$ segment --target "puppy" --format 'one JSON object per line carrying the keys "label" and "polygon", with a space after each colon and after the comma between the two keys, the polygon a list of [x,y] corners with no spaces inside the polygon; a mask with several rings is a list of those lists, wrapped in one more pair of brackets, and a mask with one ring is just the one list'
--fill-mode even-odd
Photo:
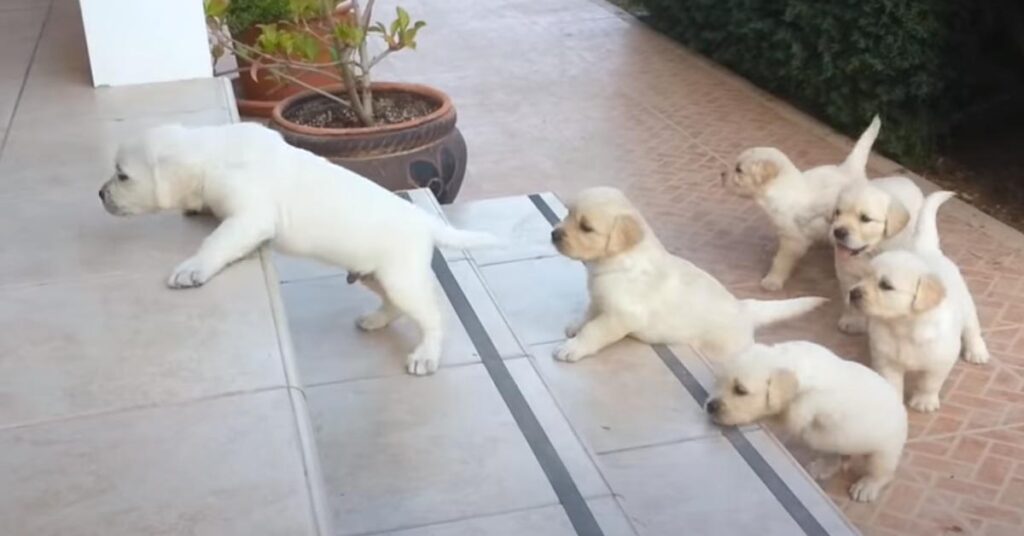
{"label": "puppy", "polygon": [[822,297],[772,301],[738,300],[713,277],[687,261],[670,254],[657,239],[645,221],[619,190],[599,186],[582,191],[571,206],[567,216],[551,233],[552,242],[562,255],[585,262],[590,300],[584,319],[566,330],[570,339],[555,351],[556,359],[573,362],[592,354],[628,335],[651,344],[689,343],[709,357],[720,359],[731,356],[752,344],[755,328],[801,315],[828,301]]}
{"label": "puppy", "polygon": [[127,216],[166,210],[209,212],[221,220],[219,227],[204,240],[197,253],[177,266],[167,282],[172,289],[200,286],[228,265],[269,242],[285,253],[315,258],[347,269],[381,297],[382,303],[377,310],[358,319],[358,326],[366,331],[383,328],[404,313],[418,325],[423,339],[407,359],[407,372],[418,375],[433,373],[439,365],[442,336],[442,320],[430,264],[435,245],[466,249],[495,243],[491,235],[456,230],[370,181],[309,152],[288,145],[276,132],[252,123],[196,128],[168,125],[148,130],[139,140],[122,144],[117,154],[114,174],[98,192],[106,210],[114,215]]}
{"label": "puppy", "polygon": [[850,334],[864,333],[866,329],[866,320],[847,300],[850,288],[865,274],[871,257],[881,252],[911,248],[913,242],[917,215],[921,208],[924,196],[919,187],[907,177],[893,176],[853,184],[844,189],[838,197],[832,219],[830,236],[833,243],[835,267],[841,295],[844,300],[844,309],[838,324],[840,330]]}
{"label": "puppy", "polygon": [[840,468],[843,456],[864,456],[866,473],[850,487],[849,493],[854,500],[864,502],[874,501],[884,486],[892,479],[907,438],[907,414],[899,396],[883,378],[866,366],[839,357],[826,348],[809,342],[797,341],[768,346],[756,345],[727,364],[724,374],[720,375],[716,394],[705,405],[714,422],[723,425],[742,425],[773,417],[789,432],[823,455],[809,467],[814,477],[821,479],[829,478]]}
{"label": "puppy", "polygon": [[761,287],[773,291],[782,289],[798,262],[813,244],[827,242],[829,218],[840,190],[853,182],[866,181],[866,164],[881,125],[880,119],[876,116],[860,137],[844,162],[838,165],[819,166],[802,172],[779,149],[763,147],[749,149],[740,154],[732,171],[722,173],[722,180],[728,190],[745,197],[752,197],[771,219],[780,242],[768,274],[761,280]]}
{"label": "puppy", "polygon": [[907,372],[921,373],[909,402],[910,407],[921,412],[936,411],[940,406],[939,391],[960,354],[969,363],[984,364],[990,359],[983,337],[975,305],[964,280],[956,265],[941,252],[935,216],[941,204],[953,196],[951,192],[939,191],[928,196],[920,213],[915,239],[911,251],[893,251],[882,253],[870,261],[870,274],[849,290],[849,302],[869,317],[868,331],[872,365],[902,395],[904,391],[904,377]]}

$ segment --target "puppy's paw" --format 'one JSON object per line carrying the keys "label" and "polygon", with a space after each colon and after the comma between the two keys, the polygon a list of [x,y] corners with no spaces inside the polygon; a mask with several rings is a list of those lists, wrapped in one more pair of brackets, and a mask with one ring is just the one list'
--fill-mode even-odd
{"label": "puppy's paw", "polygon": [[867,330],[867,321],[865,317],[859,315],[849,314],[843,314],[838,321],[838,327],[840,331],[849,334],[864,334]]}
{"label": "puppy's paw", "polygon": [[422,347],[418,347],[414,352],[407,357],[407,372],[412,375],[421,376],[432,374],[438,370],[440,360],[440,356],[436,354],[431,354]]}
{"label": "puppy's paw", "polygon": [[928,413],[936,411],[940,408],[940,402],[938,394],[930,393],[920,393],[912,396],[908,403],[911,408],[922,413]]}
{"label": "puppy's paw", "polygon": [[821,456],[812,461],[807,468],[809,474],[816,480],[826,480],[832,477],[842,468],[843,464],[841,457],[837,456]]}
{"label": "puppy's paw", "polygon": [[378,310],[359,317],[356,322],[357,327],[364,331],[372,331],[381,329],[387,327],[393,320],[392,316],[387,313]]}
{"label": "puppy's paw", "polygon": [[556,349],[553,355],[556,360],[567,362],[576,362],[588,355],[575,338],[572,338],[567,341]]}
{"label": "puppy's paw", "polygon": [[963,359],[968,362],[974,364],[986,364],[990,359],[990,355],[984,343],[979,345],[969,345],[964,347],[963,355]]}
{"label": "puppy's paw", "polygon": [[201,286],[209,280],[213,275],[211,270],[205,266],[203,262],[197,257],[192,257],[178,265],[168,280],[167,285],[171,288],[189,288]]}
{"label": "puppy's paw", "polygon": [[887,481],[870,476],[864,476],[852,485],[849,490],[849,494],[854,501],[861,502],[872,502],[877,499],[885,485]]}
{"label": "puppy's paw", "polygon": [[782,289],[786,281],[784,277],[773,274],[768,274],[761,280],[760,284],[763,289],[769,291],[778,291]]}

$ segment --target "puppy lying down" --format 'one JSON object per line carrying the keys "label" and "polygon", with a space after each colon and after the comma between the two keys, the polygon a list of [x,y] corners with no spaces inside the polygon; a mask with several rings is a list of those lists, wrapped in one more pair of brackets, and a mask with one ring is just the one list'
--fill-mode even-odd
{"label": "puppy lying down", "polygon": [[894,475],[907,435],[907,413],[898,394],[881,376],[861,364],[838,357],[826,348],[810,342],[796,341],[769,346],[756,345],[727,363],[724,373],[720,374],[715,395],[705,405],[714,422],[724,425],[742,425],[773,417],[789,432],[823,455],[810,468],[814,477],[821,479],[830,478],[840,467],[843,456],[864,456],[864,475],[849,488],[850,496],[857,501],[873,501]]}
{"label": "puppy lying down", "polygon": [[738,300],[712,276],[685,260],[669,253],[655,236],[643,218],[619,190],[599,186],[582,191],[571,205],[567,216],[552,232],[552,242],[562,255],[585,262],[590,300],[584,319],[566,329],[570,339],[555,352],[555,358],[565,361],[578,361],[627,336],[652,344],[688,343],[708,357],[719,359],[731,356],[752,344],[755,328],[804,314],[824,303],[827,299],[814,297],[772,301]]}
{"label": "puppy lying down", "polygon": [[880,119],[875,117],[868,128],[864,131],[845,160],[837,165],[824,165],[802,171],[780,150],[772,147],[757,147],[745,150],[737,159],[734,170],[722,173],[722,181],[727,189],[740,196],[753,198],[770,218],[778,236],[779,244],[770,269],[761,281],[761,286],[767,290],[781,290],[798,263],[812,245],[827,242],[828,236],[829,218],[840,190],[852,183],[866,181],[866,165],[881,125]]}
{"label": "puppy lying down", "polygon": [[222,269],[268,242],[285,253],[313,258],[345,268],[383,299],[379,309],[358,319],[358,326],[366,330],[381,329],[404,313],[418,325],[423,339],[407,359],[407,372],[419,375],[435,372],[440,360],[443,322],[430,265],[434,245],[469,249],[497,242],[491,235],[454,229],[370,181],[309,152],[288,145],[276,132],[252,123],[196,128],[168,125],[149,130],[138,140],[123,144],[117,153],[115,173],[98,192],[108,213],[125,216],[168,210],[192,212],[209,211],[222,221],[216,230],[205,239],[195,255],[176,266],[167,283],[172,288],[201,286]]}
{"label": "puppy lying down", "polygon": [[852,334],[866,332],[866,320],[862,314],[850,305],[847,299],[849,290],[866,272],[870,259],[881,252],[912,248],[914,239],[917,217],[925,197],[919,188],[909,177],[893,176],[853,184],[845,188],[838,197],[832,219],[830,232],[834,250],[834,262],[841,295],[844,301],[844,311],[839,320],[838,326],[840,330]]}
{"label": "puppy lying down", "polygon": [[872,259],[870,274],[850,290],[849,302],[869,317],[868,332],[873,367],[892,384],[900,394],[904,394],[904,376],[912,371],[919,374],[917,383],[909,399],[909,405],[918,411],[931,412],[940,407],[939,392],[959,356],[971,363],[981,364],[988,361],[989,353],[982,337],[976,308],[967,286],[957,266],[941,252],[936,222],[938,207],[952,196],[951,192],[940,191],[929,195],[926,199],[918,220],[915,240],[911,250],[885,252]]}

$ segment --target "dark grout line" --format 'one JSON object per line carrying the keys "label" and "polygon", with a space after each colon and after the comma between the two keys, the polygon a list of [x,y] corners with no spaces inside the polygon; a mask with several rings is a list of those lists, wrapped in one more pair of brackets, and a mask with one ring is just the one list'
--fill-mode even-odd
{"label": "dark grout line", "polygon": [[0,159],[2,159],[9,137],[10,133],[13,128],[15,118],[29,78],[43,35],[52,15],[53,5],[53,0],[50,0],[34,46],[29,58],[29,60],[10,115],[8,119],[7,126],[0,141]]}

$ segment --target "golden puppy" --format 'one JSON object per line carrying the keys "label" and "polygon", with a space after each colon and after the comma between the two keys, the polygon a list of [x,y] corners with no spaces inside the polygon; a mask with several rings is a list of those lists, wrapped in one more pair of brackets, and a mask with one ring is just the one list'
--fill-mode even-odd
{"label": "golden puppy", "polygon": [[563,255],[584,262],[587,270],[590,302],[583,320],[567,328],[568,341],[554,352],[557,359],[572,362],[593,354],[628,335],[652,344],[688,343],[709,357],[726,358],[752,345],[755,328],[801,315],[821,305],[827,299],[814,297],[772,301],[738,300],[713,277],[684,259],[671,255],[655,236],[643,218],[619,190],[599,187],[584,190],[570,206],[569,214],[551,233],[552,242]]}
{"label": "golden puppy", "polygon": [[856,501],[873,501],[893,476],[907,438],[907,413],[898,394],[880,375],[861,364],[843,359],[824,347],[809,342],[795,341],[770,346],[756,345],[728,363],[719,378],[716,393],[706,404],[707,411],[719,425],[743,425],[771,418],[823,456],[813,463],[810,470],[815,478],[827,479],[839,469],[844,456],[865,456],[865,474],[850,487],[849,494]]}
{"label": "golden puppy", "polygon": [[773,291],[780,290],[810,246],[828,241],[829,219],[840,191],[852,183],[867,181],[866,166],[872,147],[882,124],[877,115],[862,134],[845,160],[841,164],[820,166],[801,171],[783,152],[773,147],[757,147],[745,150],[737,158],[734,170],[722,173],[722,181],[727,190],[740,196],[753,198],[771,220],[780,241],[770,269],[761,281],[762,288]]}
{"label": "golden puppy", "polygon": [[882,252],[909,248],[913,242],[916,217],[922,205],[923,195],[919,187],[908,178],[895,176],[867,181],[849,186],[840,193],[833,214],[830,233],[834,249],[834,261],[841,294],[844,300],[844,311],[839,320],[839,329],[847,333],[862,333],[866,331],[866,319],[847,300],[849,289],[868,271],[867,266],[872,256]]}
{"label": "golden puppy", "polygon": [[907,372],[918,372],[920,377],[908,402],[911,407],[922,412],[936,411],[940,406],[939,391],[959,356],[971,363],[981,364],[988,361],[989,353],[981,334],[981,327],[974,302],[959,270],[953,262],[941,252],[935,217],[940,205],[954,194],[941,191],[928,195],[917,224],[916,240],[910,251],[892,251],[883,253],[871,260],[871,273],[850,290],[849,302],[869,317],[868,331],[873,367],[892,384],[899,393],[904,393],[904,377]]}

